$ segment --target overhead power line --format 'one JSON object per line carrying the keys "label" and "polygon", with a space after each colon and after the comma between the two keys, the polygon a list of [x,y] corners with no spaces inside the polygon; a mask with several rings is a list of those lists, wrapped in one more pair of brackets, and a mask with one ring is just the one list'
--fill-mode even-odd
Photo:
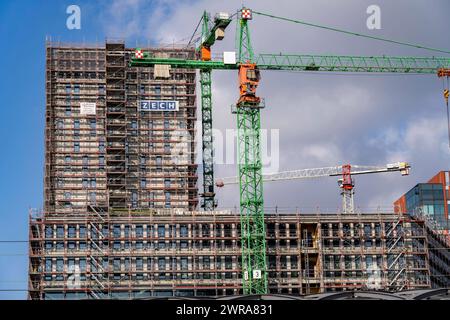
{"label": "overhead power line", "polygon": [[390,39],[379,37],[369,35],[350,31],[322,25],[312,23],[304,21],[298,20],[277,16],[271,14],[263,13],[255,11],[251,11],[254,13],[263,16],[295,23],[323,29],[360,37],[392,43],[415,48],[422,49],[430,51],[443,53],[450,54],[450,51],[448,50],[433,48],[417,44],[409,43]]}

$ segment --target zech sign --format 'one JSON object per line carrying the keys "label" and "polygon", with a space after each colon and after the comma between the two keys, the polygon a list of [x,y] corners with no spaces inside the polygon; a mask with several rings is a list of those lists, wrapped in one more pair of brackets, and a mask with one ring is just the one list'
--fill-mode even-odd
{"label": "zech sign", "polygon": [[179,111],[179,103],[178,101],[170,100],[141,100],[139,103],[139,110],[142,111]]}

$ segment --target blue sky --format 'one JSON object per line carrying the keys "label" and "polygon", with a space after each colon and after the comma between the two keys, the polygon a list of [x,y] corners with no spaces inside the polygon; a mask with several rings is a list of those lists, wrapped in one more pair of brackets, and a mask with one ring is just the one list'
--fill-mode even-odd
{"label": "blue sky", "polygon": [[[335,165],[347,162],[362,164],[380,164],[401,160],[413,162],[413,175],[393,186],[396,177],[361,178],[361,189],[368,192],[360,198],[361,203],[369,205],[380,202],[389,205],[395,198],[418,182],[427,179],[440,170],[448,169],[448,153],[440,82],[432,77],[329,77],[309,75],[299,79],[297,74],[274,73],[264,77],[261,89],[271,106],[263,117],[263,126],[279,128],[281,137],[280,148],[287,151],[281,155],[281,169],[291,169]],[[155,43],[161,41],[165,43],[190,36],[204,8],[213,13],[223,9],[231,12],[240,7],[243,1],[146,1],[142,0],[88,1],[48,1],[20,0],[16,1],[0,1],[1,66],[0,89],[2,105],[0,109],[0,145],[1,207],[0,240],[27,240],[28,207],[41,208],[43,192],[45,101],[45,37],[66,42],[103,42],[106,36],[125,38],[131,46],[137,41]],[[287,24],[268,25],[268,20],[255,19],[254,37],[255,51],[352,54],[429,55],[427,52],[310,30]],[[384,28],[372,34],[437,47],[450,48],[450,43],[446,34],[450,27],[447,17],[450,6],[447,0],[436,0],[433,7],[427,6],[428,0],[412,2],[400,0],[394,5],[390,1],[380,0]],[[280,0],[275,3],[271,1],[245,1],[261,11],[340,27],[360,32],[369,33],[365,26],[365,9],[372,1],[365,0],[331,4],[324,0],[298,2]],[[27,289],[27,243],[0,243],[0,289]],[[328,182],[311,182],[309,189],[294,182],[289,184],[294,193],[275,187],[266,187],[274,195],[268,198],[268,203],[283,202],[287,205],[298,205],[298,192],[305,193],[306,205],[315,205],[315,201],[333,206],[338,205],[339,199],[335,184]],[[215,125],[220,128],[234,127],[228,106],[236,99],[235,76],[218,73],[214,77]],[[72,4],[80,5],[82,12],[81,30],[67,30],[66,25],[66,8]],[[24,299],[27,293],[0,291],[0,299]],[[219,167],[218,172],[224,177],[235,173],[235,168]],[[230,37],[217,48],[232,50],[234,37]],[[291,125],[280,110],[283,106],[298,123]],[[224,195],[226,204],[231,206],[236,197],[231,191],[229,196]],[[381,188],[383,184],[393,185],[391,189]],[[309,128],[312,122],[319,128]],[[288,43],[282,38],[295,40]]]}

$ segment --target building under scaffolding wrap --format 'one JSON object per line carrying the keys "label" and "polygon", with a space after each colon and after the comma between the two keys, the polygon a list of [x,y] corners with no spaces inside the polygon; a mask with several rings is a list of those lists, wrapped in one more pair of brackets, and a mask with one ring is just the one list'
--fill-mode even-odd
{"label": "building under scaffolding wrap", "polygon": [[[197,173],[194,144],[196,113],[195,70],[181,69],[134,68],[127,65],[135,50],[126,48],[123,42],[108,42],[102,46],[82,46],[47,43],[46,109],[45,211],[49,213],[82,212],[88,203],[103,207],[122,208],[178,208],[194,210],[198,202]],[[179,108],[175,111],[141,110],[138,103],[144,100],[177,101]],[[194,57],[194,48],[170,48],[161,49],[144,49],[157,55],[183,58]]]}
{"label": "building under scaffolding wrap", "polygon": [[[142,298],[154,296],[211,296],[234,295],[242,293],[239,213],[228,211],[207,212],[174,210],[112,210],[108,212],[90,205],[84,214],[61,215],[34,213],[30,214],[30,260],[29,299],[67,299],[76,298],[89,299],[108,298],[119,299]],[[300,295],[344,290],[367,289],[396,291],[429,288],[448,278],[449,267],[437,277],[430,273],[430,264],[436,264],[436,260],[431,261],[430,251],[442,252],[446,245],[443,238],[433,233],[424,220],[388,213],[366,214],[323,214],[267,213],[266,218],[269,293]],[[428,241],[433,234],[433,242]]]}

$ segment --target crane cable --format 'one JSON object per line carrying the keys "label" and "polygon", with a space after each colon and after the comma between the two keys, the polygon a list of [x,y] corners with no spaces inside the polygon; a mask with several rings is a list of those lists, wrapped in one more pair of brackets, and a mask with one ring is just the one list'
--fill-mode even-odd
{"label": "crane cable", "polygon": [[397,44],[417,48],[431,51],[443,53],[450,54],[450,51],[448,50],[441,49],[428,47],[417,44],[403,42],[395,40],[363,34],[341,29],[336,28],[317,24],[310,23],[305,21],[298,20],[277,16],[271,14],[263,13],[255,11],[251,11],[254,13],[263,16],[295,23],[309,26],[317,28],[326,29],[326,30],[338,32],[350,35],[357,36],[374,40],[377,40]]}

